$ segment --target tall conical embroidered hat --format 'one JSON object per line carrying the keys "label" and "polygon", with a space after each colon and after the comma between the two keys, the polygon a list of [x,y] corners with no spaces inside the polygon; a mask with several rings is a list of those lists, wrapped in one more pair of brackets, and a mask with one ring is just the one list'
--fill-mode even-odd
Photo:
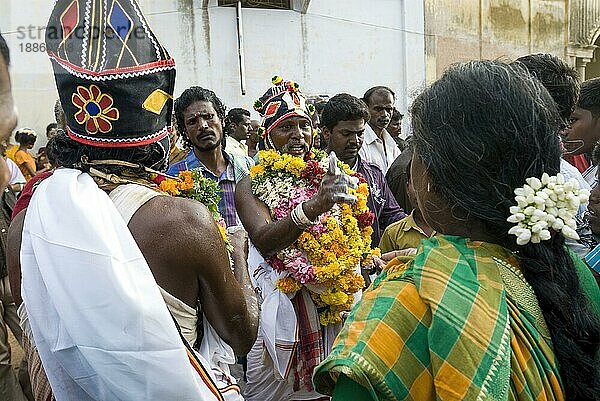
{"label": "tall conical embroidered hat", "polygon": [[153,33],[135,0],[57,0],[50,18],[46,33],[47,50],[53,66],[60,100],[66,116],[67,133],[72,139],[85,144],[101,147],[128,147],[149,144],[166,138],[171,124],[172,97],[175,80],[175,62]]}

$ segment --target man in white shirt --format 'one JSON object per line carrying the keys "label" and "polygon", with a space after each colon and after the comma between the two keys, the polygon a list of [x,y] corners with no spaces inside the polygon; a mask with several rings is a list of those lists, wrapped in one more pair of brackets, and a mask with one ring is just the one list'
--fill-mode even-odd
{"label": "man in white shirt", "polygon": [[364,141],[359,153],[361,159],[376,164],[382,171],[384,175],[392,163],[401,152],[391,135],[387,132],[386,128],[390,122],[394,108],[395,96],[394,92],[390,88],[383,86],[376,86],[366,91],[363,98],[369,109],[370,119],[364,133]]}
{"label": "man in white shirt", "polygon": [[240,108],[233,108],[228,113],[225,122],[226,143],[225,147],[225,151],[231,154],[242,156],[248,156],[248,149],[246,142],[252,129],[250,115],[250,111]]}
{"label": "man in white shirt", "polygon": [[7,165],[8,169],[10,173],[10,178],[8,183],[8,187],[16,194],[20,193],[25,185],[26,181],[21,171],[15,162],[14,163],[11,159],[5,158],[5,161]]}

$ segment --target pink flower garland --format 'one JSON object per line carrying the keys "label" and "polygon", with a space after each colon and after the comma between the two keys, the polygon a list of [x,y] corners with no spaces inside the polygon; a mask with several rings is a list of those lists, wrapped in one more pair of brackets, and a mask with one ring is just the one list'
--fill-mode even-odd
{"label": "pink flower garland", "polygon": [[273,209],[273,213],[277,220],[284,218],[289,215],[294,208],[299,204],[306,201],[312,199],[318,190],[318,188],[307,188],[299,187],[294,189],[292,195],[288,198],[283,198]]}
{"label": "pink flower garland", "polygon": [[305,254],[295,248],[286,254],[283,261],[276,255],[267,258],[267,262],[272,266],[275,271],[279,272],[288,271],[295,280],[303,284],[311,282],[315,276],[315,269],[309,262]]}

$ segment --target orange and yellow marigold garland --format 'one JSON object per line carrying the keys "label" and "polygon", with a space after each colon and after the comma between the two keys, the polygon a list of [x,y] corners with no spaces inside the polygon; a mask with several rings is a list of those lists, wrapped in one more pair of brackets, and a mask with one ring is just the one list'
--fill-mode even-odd
{"label": "orange and yellow marigold garland", "polygon": [[[369,191],[366,181],[362,179],[357,189],[349,191],[359,199],[354,205],[343,204],[335,205],[332,210],[320,216],[316,225],[302,233],[295,243],[267,260],[276,271],[288,273],[286,277],[277,281],[277,288],[284,293],[294,293],[307,284],[312,288],[323,288],[318,292],[311,291],[311,297],[320,309],[320,321],[323,326],[340,322],[342,312],[351,310],[355,295],[364,285],[364,281],[358,270],[362,262],[370,262],[372,255],[379,254],[379,249],[371,250],[371,240],[373,217],[367,206]],[[282,155],[274,151],[260,151],[259,162],[250,172],[253,193],[269,207],[272,217],[276,220],[284,218],[300,203],[310,199],[314,196],[324,175],[328,160],[325,154],[319,153],[305,160],[286,154]],[[339,162],[340,169],[350,175],[359,176],[346,165]]]}
{"label": "orange and yellow marigold garland", "polygon": [[216,182],[205,177],[199,169],[194,169],[179,172],[177,179],[165,178],[159,183],[159,189],[163,192],[172,196],[184,197],[198,201],[204,204],[208,209],[213,217],[226,244],[227,249],[231,254],[232,248],[228,240],[225,223],[218,211],[218,204],[220,200],[220,188]]}

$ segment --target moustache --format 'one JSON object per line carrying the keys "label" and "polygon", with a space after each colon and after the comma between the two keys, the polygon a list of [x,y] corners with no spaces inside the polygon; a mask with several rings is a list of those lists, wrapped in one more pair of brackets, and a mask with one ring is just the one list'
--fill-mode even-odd
{"label": "moustache", "polygon": [[205,129],[207,130],[198,131],[195,136],[197,136],[195,137],[200,140],[211,137],[212,136],[216,138],[218,138],[218,136],[216,132],[214,130],[210,129]]}

